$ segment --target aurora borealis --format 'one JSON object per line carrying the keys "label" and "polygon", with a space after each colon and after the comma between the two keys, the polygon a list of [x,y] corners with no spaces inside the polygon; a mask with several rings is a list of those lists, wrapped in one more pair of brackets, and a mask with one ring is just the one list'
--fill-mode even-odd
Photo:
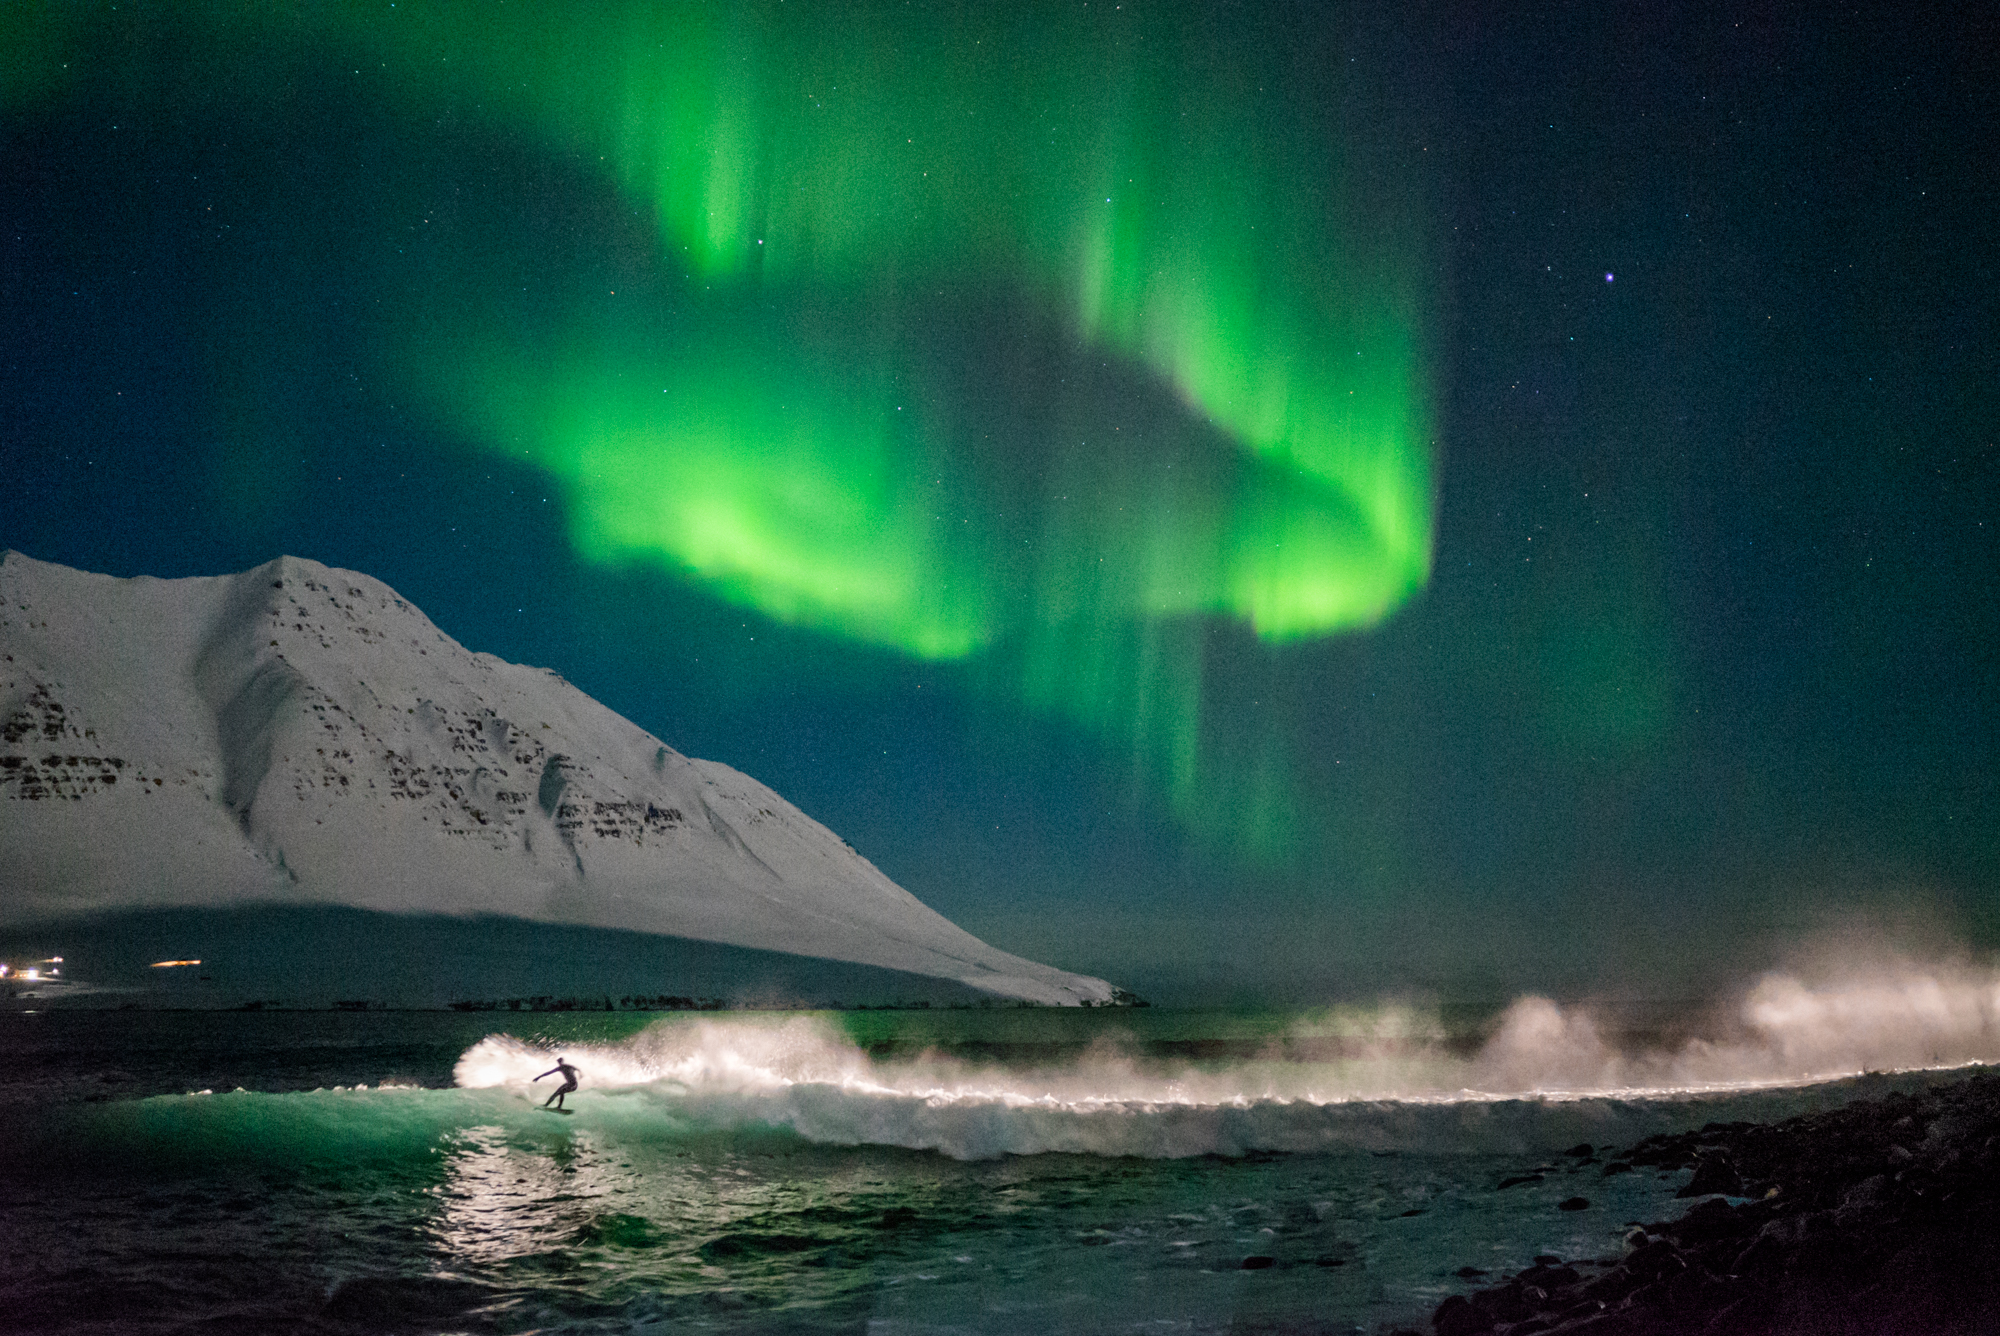
{"label": "aurora borealis", "polygon": [[[436,48],[490,86],[528,89],[530,122],[593,147],[659,227],[662,274],[612,322],[588,308],[571,313],[549,348],[480,349],[437,396],[486,442],[516,441],[566,487],[576,550],[592,562],[657,559],[766,616],[928,659],[991,658],[984,679],[1018,700],[1131,747],[1139,772],[1198,832],[1268,856],[1293,846],[1286,792],[1244,810],[1213,802],[1233,752],[1203,737],[1200,649],[1173,621],[1223,613],[1278,641],[1373,624],[1422,584],[1430,560],[1431,477],[1411,258],[1422,222],[1410,183],[1348,180],[1351,157],[1392,176],[1326,128],[1289,123],[1316,71],[1289,68],[1275,24],[1185,28],[1180,12],[1018,7],[1004,17],[758,6],[731,9],[629,9],[571,48],[588,63],[539,63],[543,33],[429,33],[398,46],[412,75]],[[1068,405],[1034,425],[973,408],[994,368],[964,342],[993,320],[1045,325],[1047,337],[1118,361],[1140,395],[1177,395],[1183,410],[1139,427],[1098,402]],[[470,328],[445,338],[455,348],[482,348]]]}
{"label": "aurora borealis", "polygon": [[[1201,969],[1298,972],[1422,954],[1429,923],[1474,923],[1481,970],[1523,913],[1694,914],[1765,926],[1912,887],[1945,907],[1979,903],[1994,874],[1990,783],[1974,742],[1990,733],[1989,596],[1952,615],[1988,553],[1977,438],[1991,303],[1964,143],[1868,65],[1923,71],[1932,99],[1959,97],[1962,59],[1877,28],[1661,31],[1616,19],[1270,4],[748,5],[181,7],[23,6],[6,13],[0,92],[12,178],[6,433],[27,464],[0,514],[0,543],[118,573],[211,573],[291,550],[389,579],[470,646],[549,665],[678,746],[740,765],[804,804],[946,914],[1032,956],[1060,905],[1149,960],[1217,915],[1265,924]],[[1778,65],[1827,92],[1811,116],[1774,110],[1751,90]],[[1821,125],[1871,144],[1859,185],[1839,180]],[[1912,679],[1950,705],[1951,728],[1896,702]],[[1935,561],[1876,550],[1892,534],[1944,534]],[[1092,954],[1057,962],[1130,976]]]}
{"label": "aurora borealis", "polygon": [[[891,8],[639,3],[595,8],[554,32],[547,18],[421,6],[280,18],[231,6],[204,13],[196,30],[223,62],[248,65],[296,50],[375,72],[403,116],[453,111],[550,151],[576,147],[657,231],[623,290],[566,284],[527,322],[492,281],[489,244],[446,251],[456,309],[438,313],[432,293],[385,295],[384,335],[414,392],[480,447],[540,467],[564,496],[574,551],[597,565],[651,560],[733,603],[785,622],[929,660],[992,659],[982,678],[1016,700],[1132,748],[1140,775],[1202,833],[1262,855],[1293,847],[1286,793],[1220,820],[1208,778],[1230,771],[1230,752],[1203,737],[1201,653],[1179,622],[1222,615],[1277,643],[1374,625],[1422,586],[1429,570],[1433,497],[1421,271],[1427,216],[1392,117],[1349,95],[1353,78],[1288,51],[1281,16],[1193,25],[1178,7],[1011,6],[1003,15]],[[1020,327],[1158,405],[1146,418],[1082,395],[1030,426],[991,398],[996,333]],[[83,38],[56,30],[34,43],[54,53]]]}

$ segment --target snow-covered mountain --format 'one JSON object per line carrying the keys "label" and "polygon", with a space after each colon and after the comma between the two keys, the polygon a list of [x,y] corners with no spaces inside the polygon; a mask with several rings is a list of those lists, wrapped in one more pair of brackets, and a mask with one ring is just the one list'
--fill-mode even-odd
{"label": "snow-covered mountain", "polygon": [[667,935],[952,979],[997,997],[1061,1004],[1109,1002],[1111,985],[996,951],[924,906],[828,830],[764,785],[724,765],[685,757],[555,675],[465,650],[379,580],[288,556],[235,576],[166,580],[93,575],[8,552],[0,568],[0,925],[153,906],[336,905],[400,914],[484,915]]}

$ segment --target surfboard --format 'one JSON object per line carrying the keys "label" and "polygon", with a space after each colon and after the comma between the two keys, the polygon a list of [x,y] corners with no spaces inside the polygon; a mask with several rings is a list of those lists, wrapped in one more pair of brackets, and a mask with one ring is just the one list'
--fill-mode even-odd
{"label": "surfboard", "polygon": [[541,1111],[568,1116],[575,1112],[564,1108],[557,1108],[543,1107]]}

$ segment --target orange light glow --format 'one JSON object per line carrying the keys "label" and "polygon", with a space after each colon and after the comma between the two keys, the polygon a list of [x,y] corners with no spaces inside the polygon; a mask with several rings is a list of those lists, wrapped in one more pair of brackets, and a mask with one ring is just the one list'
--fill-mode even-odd
{"label": "orange light glow", "polygon": [[190,966],[197,966],[203,963],[197,958],[187,960],[166,960],[152,963],[152,968],[164,968]]}

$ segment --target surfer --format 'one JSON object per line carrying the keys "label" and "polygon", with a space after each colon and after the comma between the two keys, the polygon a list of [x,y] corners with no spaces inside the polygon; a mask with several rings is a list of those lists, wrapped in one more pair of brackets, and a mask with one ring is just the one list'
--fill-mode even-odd
{"label": "surfer", "polygon": [[567,1062],[566,1058],[559,1057],[556,1066],[534,1078],[536,1082],[550,1075],[561,1073],[564,1082],[543,1105],[545,1109],[552,1105],[559,1111],[567,1112],[563,1103],[566,1094],[577,1089],[579,1070]]}

